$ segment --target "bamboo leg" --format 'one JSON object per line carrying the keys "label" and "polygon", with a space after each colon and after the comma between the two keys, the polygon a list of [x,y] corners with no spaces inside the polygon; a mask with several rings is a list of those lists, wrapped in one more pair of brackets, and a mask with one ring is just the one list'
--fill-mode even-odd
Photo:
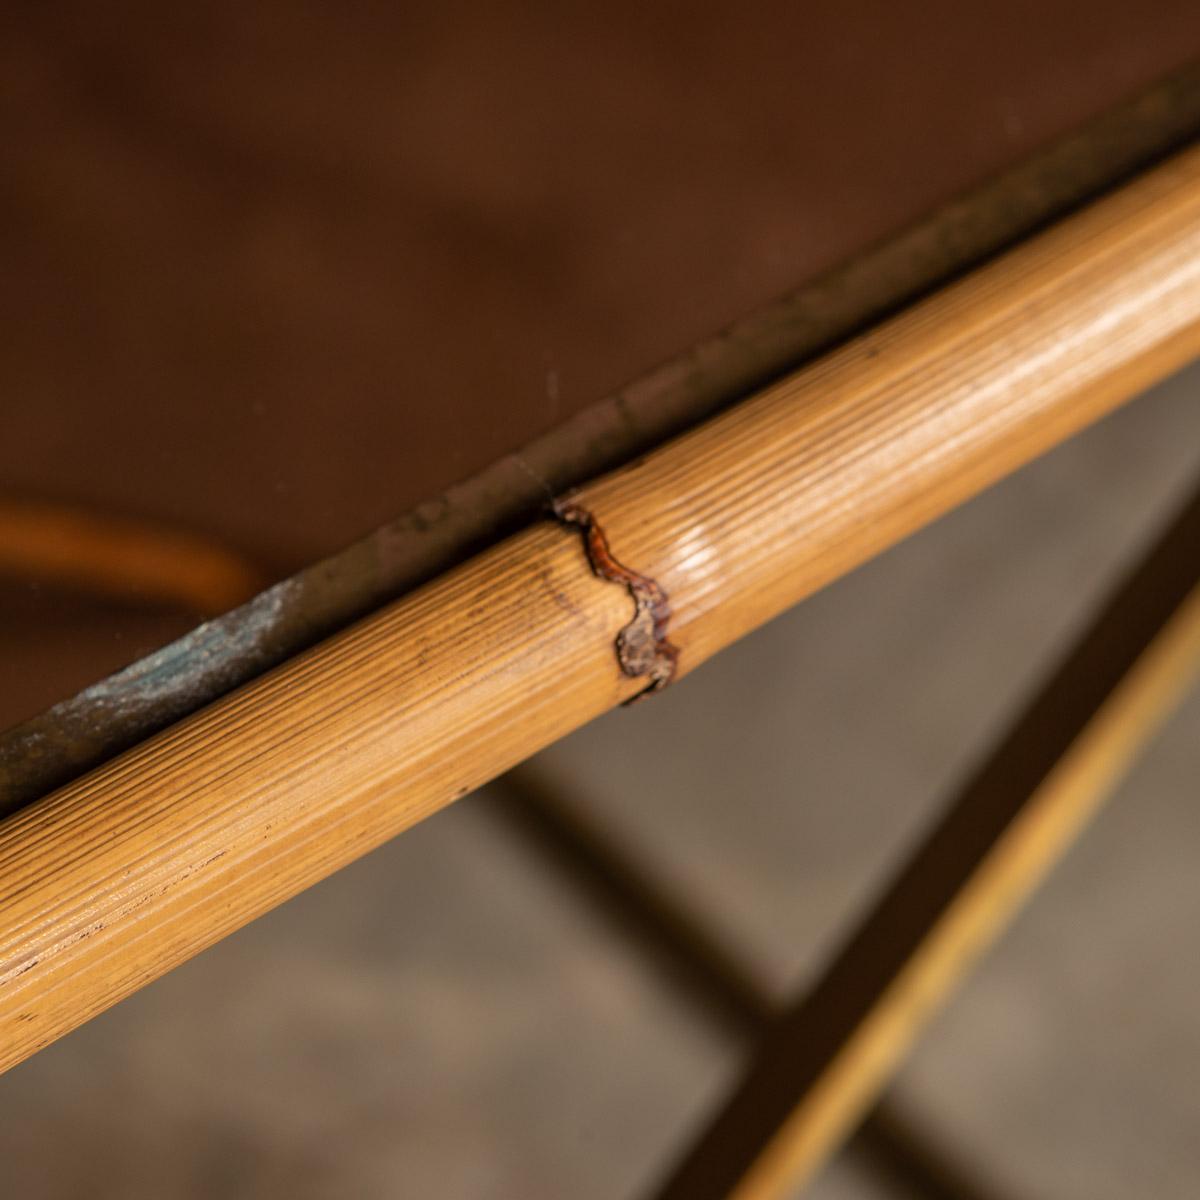
{"label": "bamboo leg", "polygon": [[[522,835],[558,863],[570,879],[596,901],[690,1000],[701,1005],[710,1019],[736,1041],[751,1043],[759,1038],[780,1007],[741,956],[638,863],[632,849],[546,786],[533,769],[519,767],[500,778],[489,792],[501,812]],[[930,1200],[992,1200],[928,1128],[918,1127],[894,1102],[884,1099],[866,1118],[849,1144],[860,1162],[883,1180],[900,1184]]]}

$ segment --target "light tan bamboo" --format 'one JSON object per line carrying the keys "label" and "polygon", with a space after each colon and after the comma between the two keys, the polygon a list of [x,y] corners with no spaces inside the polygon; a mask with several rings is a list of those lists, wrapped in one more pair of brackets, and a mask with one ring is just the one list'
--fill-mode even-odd
{"label": "light tan bamboo", "polygon": [[[613,639],[630,618],[630,596],[587,571],[578,532],[545,522],[528,530],[0,824],[0,1065],[9,1066],[229,932],[640,689],[617,669]],[[674,609],[670,630],[684,672],[821,585],[956,504],[1193,357],[1200,348],[1200,153],[1191,150],[869,334],[640,462],[584,489],[576,502],[598,518],[618,559],[662,584]]]}

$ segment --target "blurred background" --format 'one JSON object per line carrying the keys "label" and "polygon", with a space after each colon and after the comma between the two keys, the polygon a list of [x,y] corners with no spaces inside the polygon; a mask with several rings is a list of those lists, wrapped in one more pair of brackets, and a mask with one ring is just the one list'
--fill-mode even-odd
{"label": "blurred background", "polygon": [[[856,3],[837,6],[607,6],[591,15],[546,4],[210,6],[176,14],[148,4],[14,6],[0,50],[5,143],[0,432],[0,725],[26,718],[486,465],[658,363],[990,176],[1186,61],[1200,48],[1200,12],[1192,3],[1010,4]],[[8,1190],[28,1197],[634,1197],[651,1185],[734,1077],[745,1048],[514,822],[504,783],[469,798],[244,930],[0,1079],[0,1148]],[[524,781],[599,823],[736,950],[763,989],[783,1001],[812,980],[856,915],[1200,469],[1200,371],[1189,371],[761,631],[653,701],[600,720],[525,767]],[[1200,1183],[1196,926],[1200,899],[1193,863],[1200,784],[1200,700],[1194,697],[1147,753],[1109,809],[930,1033],[897,1083],[892,1103],[985,1197],[1193,1197]],[[870,1156],[851,1150],[811,1190],[822,1200],[920,1195]],[[126,552],[142,563],[134,588],[119,563]]]}

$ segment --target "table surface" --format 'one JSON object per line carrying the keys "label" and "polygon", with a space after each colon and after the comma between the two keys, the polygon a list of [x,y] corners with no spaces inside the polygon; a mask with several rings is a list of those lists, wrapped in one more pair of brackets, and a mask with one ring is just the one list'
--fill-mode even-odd
{"label": "table surface", "polygon": [[[197,15],[134,2],[104,8],[27,9],[12,17],[4,50],[4,290],[2,494],[163,521],[213,537],[277,578],[328,553],[553,428],[627,381],[1016,162],[1190,59],[1200,47],[1200,8],[1186,0],[1093,4],[1084,23],[1064,0],[966,5],[930,0],[917,11],[877,1],[810,5],[607,6],[593,18],[534,3],[515,16],[495,6],[210,6]],[[104,605],[23,579],[0,582],[0,725],[24,718],[190,627],[196,614]]]}

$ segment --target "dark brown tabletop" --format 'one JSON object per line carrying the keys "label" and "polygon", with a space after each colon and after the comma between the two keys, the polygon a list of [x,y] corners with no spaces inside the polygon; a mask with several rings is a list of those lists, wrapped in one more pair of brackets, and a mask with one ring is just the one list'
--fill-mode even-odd
{"label": "dark brown tabletop", "polygon": [[[213,4],[196,11],[146,4],[24,6],[8,15],[3,50],[3,345],[0,349],[0,488],[6,498],[50,500],[202,532],[277,578],[321,557],[545,432],[634,377],[1016,162],[1193,58],[1200,47],[1200,7],[1188,0],[894,4],[864,0],[824,4],[602,5],[589,15],[557,5]],[[189,627],[198,615],[76,595],[11,573],[0,586],[0,724],[24,718]]]}

